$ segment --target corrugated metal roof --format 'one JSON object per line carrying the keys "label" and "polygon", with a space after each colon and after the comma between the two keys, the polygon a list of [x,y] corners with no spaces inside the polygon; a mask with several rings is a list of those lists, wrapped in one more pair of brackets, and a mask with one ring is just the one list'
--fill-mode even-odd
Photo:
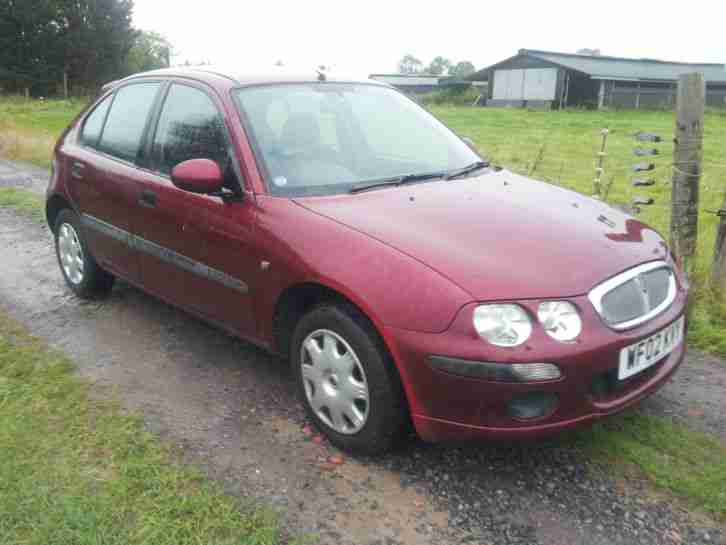
{"label": "corrugated metal roof", "polygon": [[521,49],[517,57],[528,56],[540,59],[574,70],[584,73],[595,79],[614,79],[632,81],[675,81],[683,73],[699,72],[703,73],[707,82],[715,83],[719,82],[726,83],[726,66],[722,64],[699,64],[681,63],[647,59],[635,59],[601,56],[591,56],[534,50]]}
{"label": "corrugated metal roof", "polygon": [[663,80],[676,81],[681,74],[695,72],[700,72],[704,74],[706,80],[712,82],[726,82],[726,67],[722,64],[698,64],[680,63],[647,59],[633,59],[599,56],[589,56],[533,50],[520,50],[520,54],[536,57],[575,70],[585,73],[594,78],[604,79],[641,80]]}

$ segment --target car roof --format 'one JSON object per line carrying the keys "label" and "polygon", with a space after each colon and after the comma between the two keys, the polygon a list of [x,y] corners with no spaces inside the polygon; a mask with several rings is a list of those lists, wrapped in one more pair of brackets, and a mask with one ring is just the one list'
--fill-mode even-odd
{"label": "car roof", "polygon": [[373,84],[390,88],[388,84],[361,76],[314,70],[296,70],[285,67],[274,67],[260,71],[245,72],[233,68],[205,65],[203,66],[184,66],[154,70],[135,74],[123,79],[110,82],[104,86],[104,90],[127,81],[143,77],[178,77],[196,79],[213,84],[220,83],[224,80],[231,86],[279,83],[341,82]]}

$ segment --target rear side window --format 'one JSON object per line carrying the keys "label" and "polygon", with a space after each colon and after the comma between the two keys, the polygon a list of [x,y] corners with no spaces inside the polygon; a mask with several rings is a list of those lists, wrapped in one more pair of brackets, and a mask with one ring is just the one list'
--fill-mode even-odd
{"label": "rear side window", "polygon": [[101,135],[100,149],[105,152],[128,161],[135,161],[140,148],[142,136],[160,84],[156,83],[141,83],[126,86],[117,91]]}
{"label": "rear side window", "polygon": [[215,160],[224,171],[227,164],[228,152],[223,119],[210,97],[201,90],[185,85],[173,84],[170,89],[161,112],[153,145],[153,153],[161,173],[169,174],[176,165],[186,160],[201,158]]}
{"label": "rear side window", "polygon": [[81,140],[82,144],[92,147],[96,147],[102,131],[103,126],[111,101],[112,95],[108,95],[102,102],[98,104],[92,112],[86,119],[81,134]]}

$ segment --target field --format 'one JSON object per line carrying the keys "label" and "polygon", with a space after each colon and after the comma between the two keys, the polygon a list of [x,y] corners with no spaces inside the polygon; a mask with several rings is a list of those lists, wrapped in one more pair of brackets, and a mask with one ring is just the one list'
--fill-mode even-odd
{"label": "field", "polygon": [[[430,109],[460,134],[472,138],[485,156],[498,165],[591,195],[595,169],[595,155],[599,148],[601,128],[610,129],[604,180],[611,183],[610,202],[629,203],[635,194],[655,197],[655,205],[643,207],[641,218],[667,236],[670,216],[670,184],[672,148],[671,138],[674,120],[671,112],[626,111],[596,112],[577,110],[554,112],[431,105]],[[705,119],[704,174],[702,181],[699,235],[699,253],[692,276],[694,282],[690,344],[700,349],[726,356],[726,301],[709,287],[708,274],[714,250],[717,216],[706,211],[721,208],[726,190],[726,113],[709,112]],[[48,166],[53,143],[56,137],[83,106],[84,101],[27,101],[21,98],[0,99],[0,157],[28,161],[41,166]],[[655,186],[635,189],[630,184],[630,167],[639,160],[632,154],[636,143],[631,135],[637,131],[655,132],[665,141],[657,146],[661,154],[656,159],[657,168],[652,175],[658,180]]]}

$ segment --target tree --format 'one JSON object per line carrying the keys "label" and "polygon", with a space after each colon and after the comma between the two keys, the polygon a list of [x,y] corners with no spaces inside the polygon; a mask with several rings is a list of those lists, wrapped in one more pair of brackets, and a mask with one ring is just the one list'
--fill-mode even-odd
{"label": "tree", "polygon": [[423,63],[417,58],[411,54],[407,54],[399,61],[398,65],[398,69],[399,73],[404,74],[412,74],[421,73],[423,70]]}
{"label": "tree", "polygon": [[61,37],[64,66],[70,80],[77,90],[84,92],[92,91],[102,84],[120,77],[126,73],[126,59],[135,41],[138,32],[132,28],[131,19],[133,4],[132,0],[56,0],[60,6],[59,31]]}
{"label": "tree", "polygon": [[431,62],[428,67],[426,71],[428,74],[435,75],[443,75],[448,72],[452,68],[452,64],[450,60],[440,56],[436,56]]}
{"label": "tree", "polygon": [[94,92],[101,84],[125,75],[128,55],[138,35],[131,25],[132,0],[0,0],[0,62],[3,85],[13,92],[29,87],[33,93],[46,95],[57,91],[66,76],[75,92]]}
{"label": "tree", "polygon": [[454,77],[462,79],[472,74],[476,71],[475,66],[469,61],[461,61],[449,70],[449,74]]}
{"label": "tree", "polygon": [[158,33],[147,31],[141,31],[136,34],[134,42],[129,51],[126,61],[126,72],[130,74],[162,68],[169,66],[172,47],[169,41],[164,37]]}
{"label": "tree", "polygon": [[58,13],[56,3],[50,0],[5,0],[0,3],[0,66],[3,72],[0,76],[10,91],[18,91],[57,82],[62,73],[54,63],[58,48],[58,34],[56,24]]}

